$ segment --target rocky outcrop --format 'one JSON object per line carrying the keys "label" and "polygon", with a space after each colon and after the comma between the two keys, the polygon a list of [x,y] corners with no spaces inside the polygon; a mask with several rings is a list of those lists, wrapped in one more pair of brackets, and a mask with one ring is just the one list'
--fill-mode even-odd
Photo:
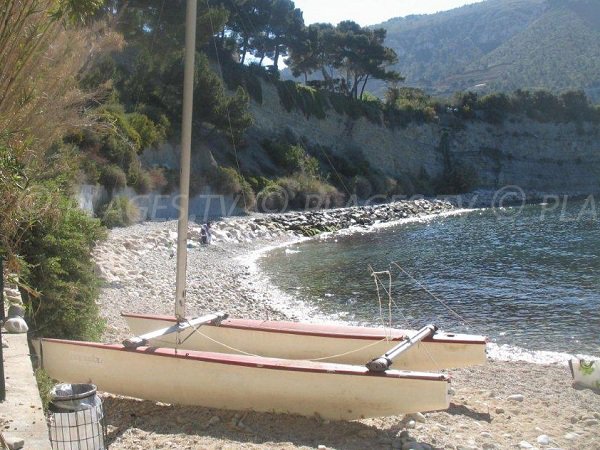
{"label": "rocky outcrop", "polygon": [[376,224],[395,221],[406,218],[437,214],[453,209],[452,205],[448,202],[437,200],[433,201],[421,200],[401,201],[378,205],[349,207],[332,210],[320,210],[304,212],[296,212],[267,216],[263,218],[256,218],[252,219],[256,224],[275,223],[285,230],[306,236],[310,236],[325,232],[330,232],[357,226],[362,227],[368,227]]}
{"label": "rocky outcrop", "polygon": [[[361,152],[372,167],[398,178],[407,177],[418,178],[425,171],[431,178],[443,173],[448,156],[453,162],[472,167],[478,176],[478,188],[495,189],[508,185],[516,185],[527,191],[573,194],[590,194],[600,191],[600,127],[594,124],[556,123],[541,123],[522,117],[514,117],[499,126],[480,121],[472,121],[450,127],[439,124],[411,124],[404,128],[390,128],[370,122],[365,118],[354,119],[338,114],[333,109],[327,110],[327,118],[306,117],[298,110],[287,112],[280,103],[279,96],[274,86],[263,82],[263,105],[251,101],[251,111],[254,117],[254,134],[270,137],[290,133],[312,144],[318,144],[338,156],[347,156],[353,152]],[[445,133],[447,143],[446,150],[440,144]]]}

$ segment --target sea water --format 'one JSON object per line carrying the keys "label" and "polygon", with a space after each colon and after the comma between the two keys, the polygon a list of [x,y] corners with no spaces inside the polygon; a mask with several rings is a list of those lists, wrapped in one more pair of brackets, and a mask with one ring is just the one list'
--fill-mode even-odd
{"label": "sea water", "polygon": [[[273,250],[258,262],[260,269],[277,288],[326,317],[362,324],[417,328],[428,323],[434,323],[447,330],[488,335],[496,352],[507,358],[527,359],[528,350],[536,352],[534,358],[550,361],[563,359],[559,352],[600,356],[600,207],[593,198],[577,201],[560,198],[546,204],[502,209],[475,210],[461,215],[408,223],[345,235],[332,235]],[[388,293],[388,279],[385,273],[379,275],[378,293],[372,271],[391,273],[391,297]]]}

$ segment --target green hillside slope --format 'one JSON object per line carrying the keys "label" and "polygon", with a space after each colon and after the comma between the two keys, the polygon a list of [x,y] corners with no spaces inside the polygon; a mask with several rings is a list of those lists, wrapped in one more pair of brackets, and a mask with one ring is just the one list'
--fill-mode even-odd
{"label": "green hillside slope", "polygon": [[[477,89],[482,91],[546,88],[558,91],[569,89],[586,89],[597,101],[600,97],[600,0],[488,0],[483,2],[436,14],[393,19],[380,25],[388,30],[387,44],[397,51],[400,61],[396,68],[406,76],[406,84],[424,88],[435,93],[448,94],[458,90]],[[380,93],[384,86],[373,84],[371,90]]]}

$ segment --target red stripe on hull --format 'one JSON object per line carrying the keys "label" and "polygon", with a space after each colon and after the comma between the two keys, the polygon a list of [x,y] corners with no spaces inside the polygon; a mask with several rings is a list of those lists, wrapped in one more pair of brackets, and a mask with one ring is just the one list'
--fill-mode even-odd
{"label": "red stripe on hull", "polygon": [[[227,319],[218,325],[225,328],[266,332],[331,338],[373,340],[380,340],[386,338],[385,329],[342,325],[311,324],[285,321],[263,321],[247,319]],[[484,337],[477,336],[471,339],[463,339],[453,338],[452,335],[440,336],[433,335],[423,340],[423,342],[449,343],[462,344],[485,345],[488,340]],[[122,316],[135,318],[167,321],[175,323],[176,317],[163,315],[151,315],[127,313],[122,313]],[[390,329],[391,341],[401,341],[406,339],[406,335],[402,330]],[[209,324],[205,326],[213,326]]]}
{"label": "red stripe on hull", "polygon": [[143,347],[135,349],[127,349],[123,345],[53,339],[42,339],[42,350],[44,342],[65,344],[80,347],[95,348],[105,350],[142,354],[204,362],[268,369],[344,375],[369,376],[436,381],[449,381],[448,376],[441,374],[431,374],[419,372],[404,372],[392,370],[382,373],[369,372],[365,367],[339,364],[314,362],[302,360],[291,360],[220,353],[179,350],[165,348]]}

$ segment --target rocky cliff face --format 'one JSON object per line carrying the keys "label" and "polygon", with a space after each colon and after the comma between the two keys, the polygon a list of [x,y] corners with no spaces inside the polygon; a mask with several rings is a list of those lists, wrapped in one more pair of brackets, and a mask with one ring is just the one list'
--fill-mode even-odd
{"label": "rocky cliff face", "polygon": [[[526,190],[574,194],[596,193],[600,191],[600,127],[592,124],[544,124],[522,117],[513,117],[500,126],[478,121],[466,122],[465,126],[445,126],[441,124],[412,124],[405,128],[390,129],[373,123],[364,118],[355,120],[329,109],[326,119],[307,118],[299,111],[287,112],[280,103],[276,89],[272,85],[263,84],[263,105],[252,102],[251,109],[255,121],[253,133],[269,136],[291,133],[313,144],[320,144],[339,156],[346,156],[359,150],[372,166],[394,177],[412,176],[417,177],[425,170],[430,177],[441,175],[449,158],[452,162],[472,167],[477,173],[479,187],[493,189],[508,185],[517,185]],[[443,134],[447,133],[448,146],[440,145]]]}

